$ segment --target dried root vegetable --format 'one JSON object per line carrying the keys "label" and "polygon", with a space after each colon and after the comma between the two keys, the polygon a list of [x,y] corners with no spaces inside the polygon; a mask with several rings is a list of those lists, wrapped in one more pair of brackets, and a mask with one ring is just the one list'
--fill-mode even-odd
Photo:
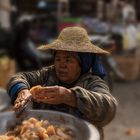
{"label": "dried root vegetable", "polygon": [[64,126],[53,125],[48,122],[47,120],[42,120],[40,121],[34,118],[30,118],[30,119],[23,121],[21,125],[17,125],[13,130],[9,131],[4,135],[2,135],[0,136],[0,140],[74,140],[75,138],[74,133],[71,129],[67,128]]}

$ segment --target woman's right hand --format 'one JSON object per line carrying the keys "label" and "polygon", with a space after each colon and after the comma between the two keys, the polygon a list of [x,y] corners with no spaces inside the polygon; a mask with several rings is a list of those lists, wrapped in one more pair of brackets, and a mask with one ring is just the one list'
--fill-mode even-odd
{"label": "woman's right hand", "polygon": [[18,96],[16,100],[15,99],[14,107],[15,111],[21,110],[19,109],[25,106],[24,105],[28,102],[26,101],[30,100],[32,95],[28,89],[25,89],[21,90],[18,94]]}

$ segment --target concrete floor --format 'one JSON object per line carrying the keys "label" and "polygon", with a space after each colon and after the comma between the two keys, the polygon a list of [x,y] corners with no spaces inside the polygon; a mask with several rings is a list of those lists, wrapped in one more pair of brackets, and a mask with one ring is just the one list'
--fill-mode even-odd
{"label": "concrete floor", "polygon": [[114,119],[109,125],[105,126],[104,131],[105,129],[105,140],[140,140],[140,80],[138,80],[134,82],[122,83],[115,83],[113,93],[112,93],[116,98],[118,101],[118,109],[116,115]]}

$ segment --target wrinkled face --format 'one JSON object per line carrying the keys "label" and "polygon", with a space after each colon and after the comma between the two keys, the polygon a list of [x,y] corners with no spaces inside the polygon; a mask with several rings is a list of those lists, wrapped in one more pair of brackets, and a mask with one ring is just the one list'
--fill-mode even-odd
{"label": "wrinkled face", "polygon": [[70,83],[78,79],[80,75],[81,71],[81,69],[78,61],[75,57],[74,55],[76,54],[75,52],[63,51],[57,51],[55,57],[54,63],[56,74],[58,78],[61,82]]}

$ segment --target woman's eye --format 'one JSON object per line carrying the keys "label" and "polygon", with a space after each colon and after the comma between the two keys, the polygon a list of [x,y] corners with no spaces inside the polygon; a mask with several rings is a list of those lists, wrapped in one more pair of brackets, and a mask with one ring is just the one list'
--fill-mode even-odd
{"label": "woman's eye", "polygon": [[58,58],[56,58],[55,61],[60,61],[60,59]]}
{"label": "woman's eye", "polygon": [[71,59],[66,59],[66,62],[71,62]]}

